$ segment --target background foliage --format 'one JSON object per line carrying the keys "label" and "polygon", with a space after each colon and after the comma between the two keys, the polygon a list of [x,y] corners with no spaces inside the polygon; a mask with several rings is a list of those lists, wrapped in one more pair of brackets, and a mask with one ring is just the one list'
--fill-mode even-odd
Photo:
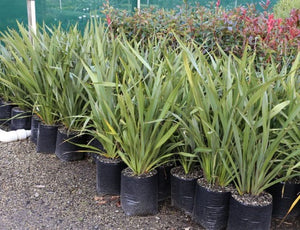
{"label": "background foliage", "polygon": [[[44,20],[48,25],[52,24],[57,25],[59,21],[62,22],[63,27],[78,23],[83,27],[84,27],[90,14],[96,15],[95,10],[100,15],[100,9],[107,0],[36,0],[37,14],[37,20],[40,25]],[[16,21],[27,23],[26,0],[0,0],[0,31],[4,30],[8,27],[12,27],[17,28]],[[141,0],[142,8],[148,7],[171,8],[176,8],[177,5],[182,5],[184,0]],[[132,11],[136,5],[136,0],[110,0],[110,5],[111,5],[118,9],[124,9]],[[258,6],[259,0],[222,0],[220,4],[224,7],[231,8],[237,5],[245,5],[249,3],[254,3]],[[208,6],[211,1],[199,0],[188,0],[189,4],[193,5],[197,3]],[[272,5],[278,0],[272,0]]]}

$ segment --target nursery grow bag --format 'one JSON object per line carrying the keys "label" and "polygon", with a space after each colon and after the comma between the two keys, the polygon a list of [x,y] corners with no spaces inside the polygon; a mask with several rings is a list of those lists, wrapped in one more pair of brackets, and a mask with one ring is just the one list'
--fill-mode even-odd
{"label": "nursery grow bag", "polygon": [[167,164],[157,167],[158,175],[158,201],[162,201],[168,199],[171,195],[171,177],[170,170],[175,166],[172,164]]}
{"label": "nursery grow bag", "polygon": [[0,124],[10,124],[10,120],[9,120],[11,116],[11,111],[13,107],[13,105],[2,100],[0,100]]}
{"label": "nursery grow bag", "polygon": [[30,140],[35,144],[37,144],[38,128],[40,121],[39,117],[37,115],[33,115],[31,119],[31,133]]}
{"label": "nursery grow bag", "polygon": [[[281,218],[285,216],[293,203],[296,199],[298,195],[297,195],[300,191],[300,184],[291,183],[287,182],[288,183],[278,183],[274,185],[267,189],[267,193],[268,192],[272,195],[273,199],[273,205],[272,216],[275,217]],[[296,217],[300,215],[300,203],[298,202],[297,204],[292,210],[287,217]]]}
{"label": "nursery grow bag", "polygon": [[10,126],[11,130],[15,130],[20,129],[30,130],[31,126],[31,112],[26,112],[18,107],[13,107],[11,110],[11,124]]}
{"label": "nursery grow bag", "polygon": [[194,205],[193,214],[193,218],[197,223],[201,225],[207,229],[216,230],[226,229],[227,224],[229,209],[230,192],[224,190],[211,189],[205,186],[201,179],[197,180],[196,188]]}
{"label": "nursery grow bag", "polygon": [[99,155],[96,159],[96,189],[98,194],[105,195],[120,195],[121,173],[121,172],[126,166],[122,160],[120,159],[110,159],[100,156]]}
{"label": "nursery grow bag", "polygon": [[[231,195],[229,207],[229,217],[228,219],[227,230],[269,230],[271,225],[272,207],[272,201],[267,204],[262,205],[256,204],[255,205],[245,204],[239,201],[232,195]],[[267,194],[271,197],[270,200],[273,200],[270,194]]]}
{"label": "nursery grow bag", "polygon": [[45,153],[50,154],[55,153],[56,145],[57,134],[58,126],[54,125],[47,125],[41,122],[40,122],[38,126],[37,143],[37,152],[41,153]]}
{"label": "nursery grow bag", "polygon": [[194,197],[196,184],[198,177],[188,178],[180,177],[174,173],[178,168],[179,167],[176,167],[171,169],[171,205],[187,213],[188,214],[192,214],[193,210],[194,201]]}
{"label": "nursery grow bag", "polygon": [[157,171],[153,170],[149,173],[145,175],[139,176],[132,175],[131,169],[127,168],[122,171],[121,178],[121,193],[120,197],[121,203],[122,208],[126,215],[133,216],[139,216],[154,215],[158,213],[158,180]]}
{"label": "nursery grow bag", "polygon": [[75,144],[83,144],[85,143],[85,139],[81,136],[77,136],[75,133],[71,134],[67,134],[65,130],[63,129],[58,129],[57,133],[56,146],[55,153],[58,158],[63,161],[71,161],[82,160],[84,157],[84,153],[79,151],[83,149],[77,145]]}

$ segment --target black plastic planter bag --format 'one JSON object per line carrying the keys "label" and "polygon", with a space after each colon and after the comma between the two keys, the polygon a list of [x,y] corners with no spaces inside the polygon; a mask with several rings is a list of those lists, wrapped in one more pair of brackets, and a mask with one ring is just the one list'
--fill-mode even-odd
{"label": "black plastic planter bag", "polygon": [[194,199],[195,190],[197,178],[180,178],[172,174],[172,169],[171,172],[171,205],[187,213],[188,214],[192,214],[193,211]]}
{"label": "black plastic planter bag", "polygon": [[16,130],[21,129],[30,130],[31,126],[31,113],[29,112],[25,112],[18,107],[13,107],[11,111],[11,124],[10,126],[11,130]]}
{"label": "black plastic planter bag", "polygon": [[171,178],[170,180],[171,175],[170,174],[170,170],[175,166],[171,165],[164,165],[157,167],[158,175],[158,201],[162,201],[165,200],[171,196]]}
{"label": "black plastic planter bag", "polygon": [[58,158],[63,161],[71,161],[82,160],[84,157],[84,153],[79,151],[83,149],[82,148],[75,144],[84,144],[85,140],[80,136],[76,136],[76,134],[69,134],[69,135],[62,130],[58,129],[57,133],[56,146],[55,153]]}
{"label": "black plastic planter bag", "polygon": [[139,216],[154,215],[158,213],[158,182],[157,171],[153,169],[153,175],[149,176],[141,177],[136,176],[128,175],[128,167],[122,171],[121,178],[121,194],[120,199],[122,208],[126,215],[133,216]]}
{"label": "black plastic planter bag", "polygon": [[229,209],[230,192],[226,192],[212,191],[201,185],[201,182],[197,181],[196,188],[194,205],[193,214],[193,218],[197,223],[201,225],[207,229],[214,230],[220,230],[226,228],[227,224]]}
{"label": "black plastic planter bag", "polygon": [[264,206],[254,206],[246,205],[241,203],[231,196],[230,200],[229,211],[229,215],[227,227],[227,230],[269,230],[271,225],[272,206],[272,202],[268,205]]}
{"label": "black plastic planter bag", "polygon": [[50,154],[55,153],[56,145],[57,132],[58,128],[56,125],[46,125],[40,122],[38,126],[37,143],[37,152],[41,153],[45,153]]}
{"label": "black plastic planter bag", "polygon": [[[285,216],[292,204],[296,199],[297,197],[297,193],[300,192],[300,184],[288,183],[277,183],[266,190],[272,195],[273,199],[273,207],[272,216],[281,218]],[[296,217],[300,215],[300,203],[298,202],[297,204],[292,210],[288,216],[289,217]]]}
{"label": "black plastic planter bag", "polygon": [[10,120],[9,120],[11,116],[11,111],[13,107],[13,105],[9,103],[3,102],[5,101],[0,100],[0,124],[10,124]]}
{"label": "black plastic planter bag", "polygon": [[121,173],[121,172],[126,166],[122,160],[118,159],[107,159],[104,157],[98,156],[96,159],[96,185],[97,193],[103,195],[120,195]]}
{"label": "black plastic planter bag", "polygon": [[31,119],[31,133],[30,140],[35,144],[37,144],[38,128],[40,121],[39,117],[35,115],[33,115]]}

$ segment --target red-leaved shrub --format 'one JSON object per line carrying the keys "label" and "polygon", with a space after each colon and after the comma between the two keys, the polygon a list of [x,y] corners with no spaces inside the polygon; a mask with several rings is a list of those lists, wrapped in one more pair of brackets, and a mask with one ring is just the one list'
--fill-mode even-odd
{"label": "red-leaved shrub", "polygon": [[216,50],[218,44],[227,52],[232,52],[240,56],[246,45],[249,45],[264,61],[268,61],[272,57],[278,60],[283,60],[283,58],[293,58],[300,49],[300,9],[293,10],[289,18],[283,19],[275,19],[273,14],[265,12],[261,13],[256,10],[254,5],[249,5],[247,7],[240,7],[229,10],[221,9],[217,3],[214,9],[206,8],[202,6],[188,7],[185,5],[176,9],[171,10],[147,8],[135,13],[116,9],[105,5],[103,12],[106,16],[108,24],[112,32],[116,34],[123,33],[130,39],[135,39],[142,42],[146,42],[154,36],[159,37],[168,37],[171,46],[176,46],[177,44],[174,33],[178,35],[183,40],[187,42],[193,40],[199,42],[207,50]]}

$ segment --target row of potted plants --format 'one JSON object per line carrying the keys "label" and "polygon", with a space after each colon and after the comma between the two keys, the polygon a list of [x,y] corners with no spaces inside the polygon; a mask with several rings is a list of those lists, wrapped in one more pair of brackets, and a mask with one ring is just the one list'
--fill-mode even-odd
{"label": "row of potted plants", "polygon": [[[44,26],[36,36],[31,33],[31,39],[23,26],[19,25],[19,32],[11,30],[3,34],[0,60],[2,67],[1,79],[2,97],[38,115],[37,152],[54,152],[61,160],[77,160],[82,158],[85,150],[97,154],[97,191],[102,194],[121,194],[121,206],[127,215],[145,215],[158,213],[158,173],[156,169],[171,161],[180,166],[171,169],[171,200],[173,205],[191,214],[195,220],[206,228],[219,229],[226,227],[230,229],[247,228],[269,229],[272,210],[272,197],[266,193],[266,189],[292,178],[299,179],[300,138],[299,129],[300,96],[299,91],[299,53],[293,63],[278,68],[275,62],[261,64],[256,62],[256,54],[246,48],[241,57],[225,53],[220,47],[217,52],[204,52],[204,47],[194,42],[185,43],[176,35],[177,47],[169,46],[170,40],[154,36],[146,43],[127,39],[124,34],[115,35],[101,23],[92,20],[82,34],[74,27],[64,32],[60,27],[53,29]],[[61,139],[57,134],[58,125],[67,131],[67,137]],[[43,125],[47,130],[54,126],[53,139],[43,133]],[[113,163],[116,174],[108,173],[106,162]],[[257,211],[250,211],[251,206],[263,210],[264,215],[258,215]],[[77,136],[84,136],[84,141],[72,144]],[[235,209],[243,203],[247,204],[239,212]],[[67,151],[62,143],[74,146]],[[188,179],[187,184],[180,179]],[[50,142],[56,145],[51,149]]]}
{"label": "row of potted plants", "polygon": [[[84,73],[83,65],[78,64],[80,59],[78,55],[84,58],[84,50],[79,49],[81,44],[78,40],[79,37],[87,41],[87,37],[83,38],[76,27],[69,31],[64,31],[59,27],[53,31],[45,25],[38,36],[31,34],[30,38],[27,31],[24,26],[19,25],[19,31],[10,30],[3,36],[2,40],[4,44],[2,48],[1,62],[3,66],[3,76],[1,80],[3,92],[1,96],[3,100],[11,102],[17,106],[20,116],[25,119],[26,125],[18,128],[30,129],[30,118],[27,113],[33,114],[31,125],[33,131],[39,131],[38,137],[36,132],[32,132],[32,138],[37,144],[37,152],[52,153],[56,152],[61,158],[68,157],[61,154],[60,147],[56,148],[57,132],[68,137],[75,131],[79,131],[83,126],[84,121],[83,117],[86,115],[88,106],[81,83],[89,78]],[[77,154],[77,158],[82,158],[84,154]],[[20,119],[12,119],[10,123],[17,121]],[[59,136],[58,139],[64,138]]]}

